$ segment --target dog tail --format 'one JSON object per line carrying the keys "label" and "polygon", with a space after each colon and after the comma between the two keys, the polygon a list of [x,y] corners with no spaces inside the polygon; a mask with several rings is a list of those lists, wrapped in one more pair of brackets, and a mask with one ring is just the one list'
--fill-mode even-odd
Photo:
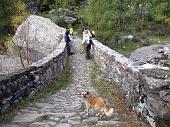
{"label": "dog tail", "polygon": [[113,110],[114,112],[113,108],[111,108],[107,111],[106,107],[104,110],[105,115],[109,117],[111,117],[113,114]]}

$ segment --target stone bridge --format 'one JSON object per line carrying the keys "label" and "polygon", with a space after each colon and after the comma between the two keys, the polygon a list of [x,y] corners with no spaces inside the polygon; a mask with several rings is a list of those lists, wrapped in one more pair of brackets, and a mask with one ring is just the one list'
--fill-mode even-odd
{"label": "stone bridge", "polygon": [[[131,127],[135,126],[144,127],[150,126],[136,118],[134,114],[132,120],[123,119],[125,116],[114,109],[114,114],[112,118],[106,118],[100,119],[93,114],[86,116],[86,112],[83,100],[77,93],[83,91],[89,91],[98,95],[98,92],[92,87],[91,76],[92,66],[94,65],[94,61],[98,64],[102,72],[103,78],[106,77],[108,80],[116,82],[121,88],[126,98],[129,109],[132,109],[140,117],[144,117],[149,124],[154,127],[154,126],[169,127],[165,122],[169,120],[170,102],[170,97],[169,92],[170,86],[169,82],[170,72],[167,68],[160,67],[148,64],[142,65],[138,65],[122,55],[104,45],[97,40],[93,40],[94,44],[94,48],[92,52],[95,60],[85,60],[84,54],[80,54],[81,48],[81,39],[77,37],[73,41],[75,48],[75,54],[69,57],[68,57],[66,52],[65,43],[62,41],[58,44],[56,49],[45,57],[35,62],[25,70],[6,76],[7,75],[1,76],[0,85],[0,109],[1,113],[6,112],[10,106],[17,103],[25,97],[33,95],[44,87],[50,84],[52,80],[63,72],[68,58],[72,68],[73,74],[72,81],[67,88],[57,91],[52,95],[35,103],[31,103],[23,109],[20,109],[11,122],[5,124],[1,124],[2,127],[89,127],[94,126]],[[116,99],[113,103],[117,103]],[[110,106],[114,108],[114,104]],[[136,124],[131,124],[135,122]]]}

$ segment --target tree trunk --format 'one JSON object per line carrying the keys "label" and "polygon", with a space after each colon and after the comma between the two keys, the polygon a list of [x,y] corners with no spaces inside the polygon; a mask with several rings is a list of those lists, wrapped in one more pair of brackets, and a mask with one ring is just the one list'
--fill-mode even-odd
{"label": "tree trunk", "polygon": [[139,1],[137,1],[135,7],[136,5],[136,20],[139,21],[140,19],[140,9],[139,5],[140,5]]}
{"label": "tree trunk", "polygon": [[167,0],[168,4],[167,7],[166,16],[170,17],[170,1],[168,0]]}
{"label": "tree trunk", "polygon": [[[17,43],[17,46],[16,44],[17,48],[17,51],[19,55],[21,64],[23,67],[24,69],[25,67],[23,60],[21,49],[21,47],[19,47],[18,42],[16,39]],[[13,45],[14,43],[12,39]]]}
{"label": "tree trunk", "polygon": [[122,0],[118,1],[117,8],[118,11],[117,12],[118,17],[117,18],[117,25],[120,31],[121,30],[122,30],[124,26],[124,10],[123,6],[124,2],[125,1]]}

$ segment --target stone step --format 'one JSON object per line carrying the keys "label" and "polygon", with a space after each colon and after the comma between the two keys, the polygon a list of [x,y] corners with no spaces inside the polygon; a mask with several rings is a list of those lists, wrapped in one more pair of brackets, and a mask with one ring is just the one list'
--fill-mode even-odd
{"label": "stone step", "polygon": [[110,127],[130,127],[127,122],[115,121],[98,121],[96,125],[97,126],[103,126],[101,125],[107,126],[108,125]]}

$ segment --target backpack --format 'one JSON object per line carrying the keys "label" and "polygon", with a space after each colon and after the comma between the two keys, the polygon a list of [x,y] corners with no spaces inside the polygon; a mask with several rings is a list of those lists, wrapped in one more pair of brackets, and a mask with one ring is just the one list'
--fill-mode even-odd
{"label": "backpack", "polygon": [[92,38],[96,37],[95,36],[95,31],[91,31]]}

